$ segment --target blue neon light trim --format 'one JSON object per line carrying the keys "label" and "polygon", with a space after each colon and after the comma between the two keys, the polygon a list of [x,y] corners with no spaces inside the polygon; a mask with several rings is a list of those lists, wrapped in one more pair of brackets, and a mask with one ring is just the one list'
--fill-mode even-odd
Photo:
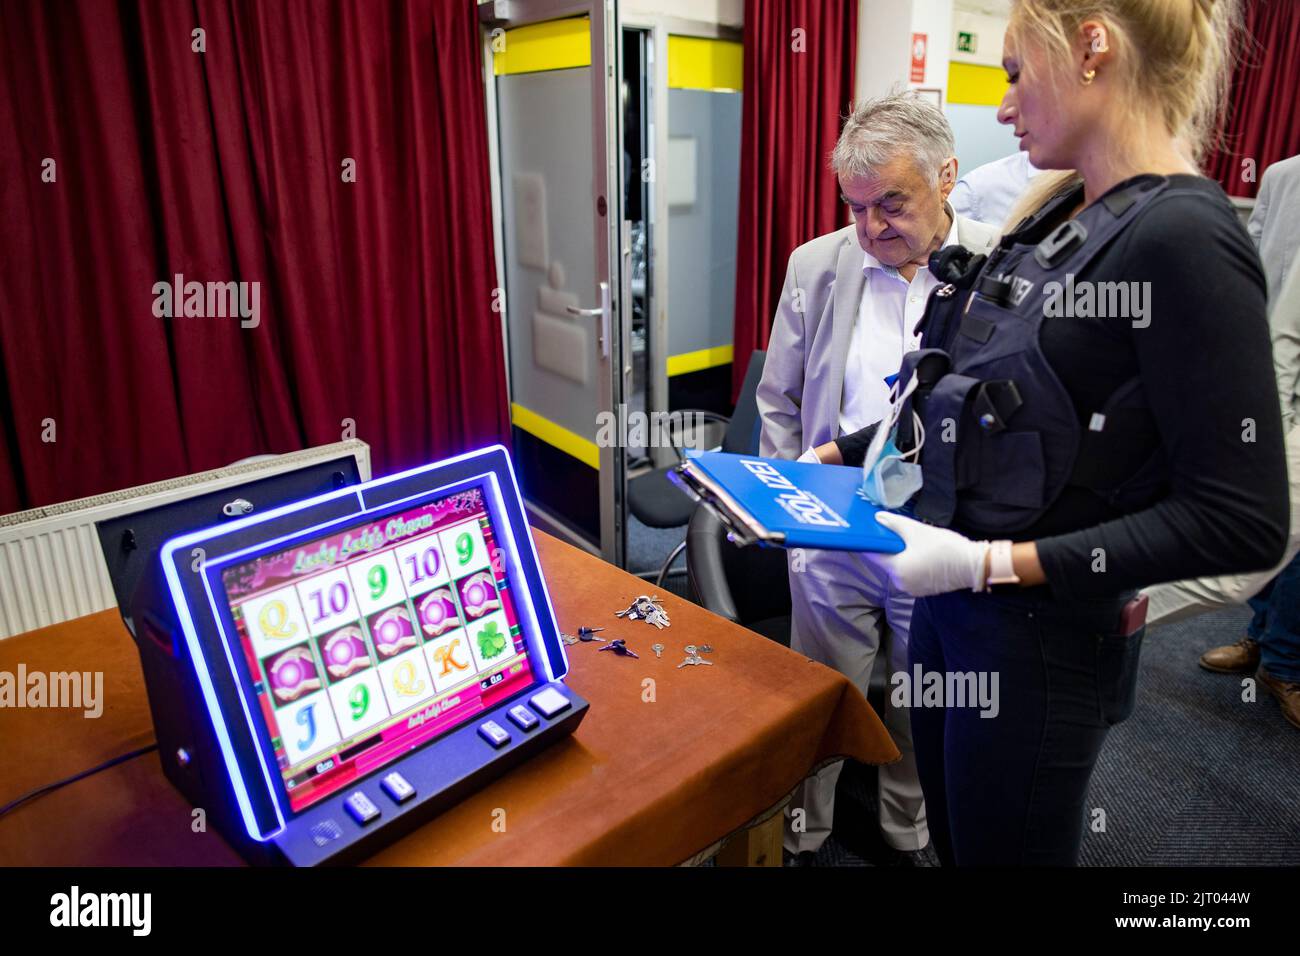
{"label": "blue neon light trim", "polygon": [[[449,487],[488,479],[493,499],[493,515],[508,540],[507,557],[512,578],[531,592],[531,585],[519,557],[519,546],[496,474],[491,471],[381,504],[369,505],[365,495],[372,489],[499,451],[513,485],[521,519],[526,513],[508,452],[498,444],[351,487],[340,489],[173,539],[164,544],[161,555],[165,575],[208,710],[247,831],[253,839],[263,843],[280,833],[285,825],[279,790],[270,777],[267,758],[253,719],[222,616],[218,611],[208,571],[251,552],[264,552],[285,540],[306,537],[328,527],[362,520],[367,513],[399,507],[405,502],[434,496]],[[189,603],[175,569],[174,553],[211,538],[229,535],[249,526],[350,495],[355,497],[360,510],[205,562],[201,579],[253,741],[278,825],[276,831],[261,833],[234,747],[190,611]],[[537,602],[530,592],[525,601],[531,627],[530,645],[540,654],[548,681],[560,680],[568,671],[567,653],[560,642],[555,642],[563,669],[557,678],[537,611]],[[551,600],[533,539],[526,536],[553,632],[559,634]]]}
{"label": "blue neon light trim", "polygon": [[216,698],[215,689],[199,644],[187,601],[175,571],[173,554],[187,542],[168,542],[163,549],[164,571],[175,607],[181,620],[182,628],[207,706],[246,827],[250,836],[259,842],[264,842],[276,833],[262,835],[256,819],[234,751],[227,726]]}

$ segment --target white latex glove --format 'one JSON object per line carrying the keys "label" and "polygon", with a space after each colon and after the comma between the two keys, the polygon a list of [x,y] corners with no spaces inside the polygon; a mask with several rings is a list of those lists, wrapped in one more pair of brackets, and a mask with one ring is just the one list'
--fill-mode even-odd
{"label": "white latex glove", "polygon": [[882,511],[875,516],[879,524],[895,532],[904,539],[905,549],[899,554],[865,553],[868,562],[884,571],[894,586],[917,597],[930,596],[966,588],[976,591],[984,591],[986,582],[985,562],[989,546],[989,541],[973,541],[954,531],[926,524],[898,514]]}

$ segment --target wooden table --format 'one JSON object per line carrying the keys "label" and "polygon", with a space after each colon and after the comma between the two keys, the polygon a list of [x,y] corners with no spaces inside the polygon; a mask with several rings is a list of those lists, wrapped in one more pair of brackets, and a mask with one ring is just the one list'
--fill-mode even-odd
{"label": "wooden table", "polygon": [[[863,696],[840,674],[674,596],[663,596],[672,627],[660,632],[642,622],[622,622],[612,612],[648,590],[645,582],[542,533],[534,531],[560,628],[572,632],[581,624],[607,626],[604,637],[626,637],[640,660],[598,653],[599,643],[569,646],[570,683],[592,706],[578,731],[372,857],[370,863],[386,865],[667,865],[704,860],[721,849],[718,862],[780,866],[781,812],[795,786],[815,768],[840,755],[876,764],[899,758],[897,749]],[[135,646],[114,609],[0,641],[0,671],[103,672],[103,716],[90,720],[80,710],[0,708],[0,803],[153,742],[152,726]],[[215,831],[198,831],[195,812],[164,778],[152,752],[45,795],[0,818],[0,865],[232,865],[242,862]],[[712,644],[714,666],[677,667],[686,643]],[[656,640],[667,646],[660,660],[649,649]]]}

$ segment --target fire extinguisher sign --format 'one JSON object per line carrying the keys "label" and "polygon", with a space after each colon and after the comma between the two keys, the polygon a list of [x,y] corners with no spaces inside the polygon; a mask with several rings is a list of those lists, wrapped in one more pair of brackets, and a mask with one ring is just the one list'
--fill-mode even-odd
{"label": "fire extinguisher sign", "polygon": [[925,72],[927,48],[927,34],[921,33],[912,33],[910,82],[922,84],[925,80]]}

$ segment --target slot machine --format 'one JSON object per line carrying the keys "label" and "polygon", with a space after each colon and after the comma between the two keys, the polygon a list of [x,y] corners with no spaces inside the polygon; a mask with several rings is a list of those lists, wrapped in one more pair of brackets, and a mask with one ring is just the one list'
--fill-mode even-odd
{"label": "slot machine", "polygon": [[576,729],[589,704],[565,684],[567,660],[507,452],[498,446],[406,472],[317,494],[269,510],[176,535],[163,542],[125,610],[140,650],[163,767],[167,777],[251,863],[305,865],[357,861]]}

